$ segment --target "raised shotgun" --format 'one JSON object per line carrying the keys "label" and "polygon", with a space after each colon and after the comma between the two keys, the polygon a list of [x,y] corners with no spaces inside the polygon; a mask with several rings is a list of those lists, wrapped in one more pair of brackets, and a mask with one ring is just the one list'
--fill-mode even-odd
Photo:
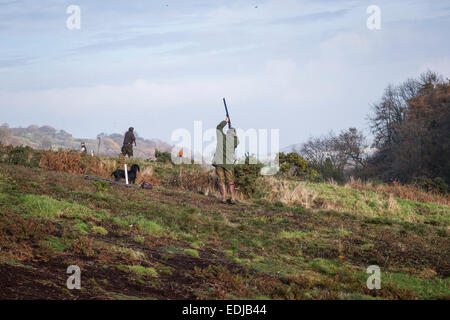
{"label": "raised shotgun", "polygon": [[229,120],[228,125],[229,128],[231,128],[231,122],[227,106],[225,98],[223,98],[224,106],[225,106],[226,116],[227,116]]}

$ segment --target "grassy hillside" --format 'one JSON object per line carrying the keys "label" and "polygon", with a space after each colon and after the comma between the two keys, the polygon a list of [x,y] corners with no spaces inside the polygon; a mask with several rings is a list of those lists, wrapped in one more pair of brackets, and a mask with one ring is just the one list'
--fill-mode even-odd
{"label": "grassy hillside", "polygon": [[[450,299],[450,243],[449,239],[450,209],[444,196],[439,203],[403,199],[387,192],[347,186],[288,181],[271,178],[260,182],[259,194],[253,199],[244,200],[235,206],[219,204],[213,190],[182,190],[179,183],[172,183],[179,168],[155,163],[141,162],[146,176],[160,182],[152,190],[132,189],[83,179],[82,174],[72,174],[10,164],[0,163],[0,299],[37,298],[66,299],[343,299]],[[82,270],[82,290],[66,289],[66,268],[77,264]],[[377,264],[381,269],[381,290],[369,291],[366,286],[366,267]],[[187,167],[180,179],[192,180],[202,174],[201,170]]]}

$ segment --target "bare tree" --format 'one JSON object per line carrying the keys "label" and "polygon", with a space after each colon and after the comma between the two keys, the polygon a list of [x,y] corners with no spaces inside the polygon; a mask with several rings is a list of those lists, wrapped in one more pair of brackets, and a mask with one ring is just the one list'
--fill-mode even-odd
{"label": "bare tree", "polygon": [[311,137],[307,142],[303,144],[299,152],[301,154],[308,160],[319,165],[324,165],[326,161],[331,161],[333,167],[339,170],[343,170],[347,163],[348,156],[341,152],[336,148],[336,144],[337,138],[333,132],[329,132],[327,135],[320,137]]}
{"label": "bare tree", "polygon": [[341,131],[339,135],[335,137],[333,142],[333,146],[335,153],[339,154],[342,159],[346,159],[347,161],[346,165],[350,165],[356,168],[361,167],[363,168],[366,167],[366,161],[367,157],[366,150],[368,146],[366,139],[363,133],[355,128],[348,128],[350,129]]}
{"label": "bare tree", "polygon": [[428,71],[420,75],[418,79],[409,79],[397,86],[389,85],[386,89],[380,101],[372,105],[372,114],[368,116],[371,130],[374,135],[374,145],[379,149],[389,149],[394,145],[400,142],[399,132],[401,127],[405,120],[406,113],[409,108],[409,101],[420,93],[425,94],[424,88],[432,88],[442,81],[442,77],[432,71]]}

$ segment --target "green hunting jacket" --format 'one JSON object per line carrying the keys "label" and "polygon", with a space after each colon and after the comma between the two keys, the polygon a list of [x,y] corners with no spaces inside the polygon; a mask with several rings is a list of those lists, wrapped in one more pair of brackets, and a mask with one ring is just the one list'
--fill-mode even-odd
{"label": "green hunting jacket", "polygon": [[216,128],[217,138],[217,145],[215,154],[212,162],[213,166],[217,166],[232,170],[235,160],[235,150],[239,144],[239,140],[236,134],[234,129],[228,131],[226,135],[222,132],[227,123],[226,121],[222,121]]}

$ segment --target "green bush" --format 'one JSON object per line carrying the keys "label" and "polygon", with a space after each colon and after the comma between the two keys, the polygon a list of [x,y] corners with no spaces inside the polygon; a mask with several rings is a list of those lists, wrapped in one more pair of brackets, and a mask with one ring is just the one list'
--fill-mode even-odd
{"label": "green bush", "polygon": [[22,146],[12,147],[13,146],[3,147],[3,145],[0,149],[1,161],[9,164],[26,166],[27,167],[39,167],[39,165],[41,154],[40,152],[35,150],[30,147],[26,146]]}
{"label": "green bush", "polygon": [[321,177],[318,172],[314,169],[308,161],[302,157],[297,153],[293,152],[286,154],[282,152],[278,154],[278,158],[280,166],[280,172],[283,174],[296,177],[299,177],[306,180],[313,181],[320,181]]}
{"label": "green bush", "polygon": [[246,155],[245,163],[241,164],[235,165],[234,169],[235,181],[236,187],[247,197],[251,198],[254,194],[257,188],[257,180],[260,176],[260,172],[264,165],[258,162],[254,164],[250,164],[250,156]]}
{"label": "green bush", "polygon": [[157,162],[166,163],[172,163],[171,154],[168,152],[162,152],[158,150],[155,150],[155,156],[157,160]]}
{"label": "green bush", "polygon": [[428,192],[435,192],[439,193],[444,194],[448,193],[450,190],[449,186],[445,183],[444,179],[440,177],[431,178],[423,176],[413,179],[413,185],[423,189]]}

